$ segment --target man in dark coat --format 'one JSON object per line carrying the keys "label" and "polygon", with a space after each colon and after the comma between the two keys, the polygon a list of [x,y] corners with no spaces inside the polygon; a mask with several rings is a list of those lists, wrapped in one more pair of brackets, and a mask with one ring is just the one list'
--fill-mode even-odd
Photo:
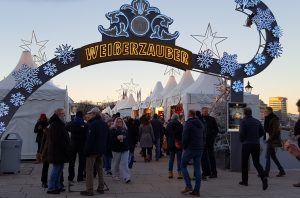
{"label": "man in dark coat", "polygon": [[260,121],[252,117],[252,112],[251,108],[245,108],[244,111],[245,118],[241,121],[240,126],[240,140],[242,144],[242,180],[239,184],[244,186],[248,186],[248,173],[249,159],[251,153],[253,163],[262,181],[263,186],[263,190],[266,190],[268,187],[268,181],[263,169],[260,163],[260,138],[264,136],[264,130]]}
{"label": "man in dark coat", "polygon": [[203,107],[202,110],[202,114],[201,119],[203,122],[206,128],[206,139],[202,159],[203,178],[207,179],[205,178],[208,176],[211,178],[217,178],[217,174],[216,163],[214,147],[216,137],[219,132],[218,126],[216,121],[215,118],[209,115],[209,110],[207,107]]}
{"label": "man in dark coat", "polygon": [[[190,110],[188,116],[189,119],[186,122],[183,131],[183,139],[182,137],[183,145],[183,152],[181,164],[182,173],[185,181],[186,186],[182,193],[184,194],[190,192],[190,195],[195,196],[200,196],[201,178],[201,160],[204,147],[205,134],[204,131],[205,130],[203,125],[199,119],[195,117],[195,111]],[[187,168],[188,163],[193,159],[194,172],[195,180],[195,186],[193,190],[192,186],[191,181]]]}
{"label": "man in dark coat", "polygon": [[157,162],[160,158],[161,150],[161,144],[160,146],[161,140],[161,134],[163,134],[163,126],[157,114],[154,114],[153,118],[151,122],[152,127],[153,129],[155,141],[154,143],[155,145],[155,151],[156,155],[155,156]]}
{"label": "man in dark coat", "polygon": [[279,174],[277,174],[277,177],[281,177],[285,175],[286,174],[277,157],[275,148],[278,147],[282,147],[280,131],[280,123],[279,119],[273,112],[273,111],[272,107],[266,107],[265,111],[265,115],[264,128],[266,133],[270,135],[267,141],[266,158],[266,160],[265,173],[267,177],[269,176],[271,161],[271,157],[274,162],[278,168],[279,172]]}
{"label": "man in dark coat", "polygon": [[102,170],[103,164],[103,155],[105,154],[107,146],[109,129],[107,124],[103,121],[101,117],[99,108],[95,107],[88,112],[89,118],[88,124],[89,128],[89,132],[87,138],[84,151],[86,158],[86,190],[81,192],[80,194],[86,196],[91,196],[94,194],[93,189],[93,177],[94,179],[93,171],[95,165],[98,176],[98,185],[97,192],[103,195],[104,191],[104,187],[103,168]]}
{"label": "man in dark coat", "polygon": [[66,130],[70,132],[71,134],[71,157],[69,165],[69,173],[68,180],[72,182],[75,176],[75,170],[74,172],[76,159],[77,153],[79,158],[78,172],[77,177],[77,181],[83,181],[83,178],[85,166],[85,159],[84,154],[83,152],[87,134],[88,132],[88,127],[83,118],[83,113],[79,110],[76,114],[75,118],[71,122],[66,125]]}
{"label": "man in dark coat", "polygon": [[58,194],[64,190],[61,185],[60,178],[62,174],[64,166],[64,163],[67,163],[69,159],[70,143],[69,134],[65,129],[65,125],[64,120],[65,114],[63,109],[57,109],[54,114],[50,119],[49,124],[49,132],[46,144],[47,144],[47,154],[48,162],[53,165],[48,185],[48,189],[47,194]]}
{"label": "man in dark coat", "polygon": [[176,154],[177,159],[177,163],[178,179],[182,179],[183,178],[181,170],[181,166],[182,146],[182,137],[183,127],[181,123],[179,121],[179,117],[175,112],[172,116],[171,120],[168,124],[166,128],[167,143],[169,152],[169,166],[168,168],[169,174],[168,178],[170,179],[173,178],[173,167],[175,156]]}

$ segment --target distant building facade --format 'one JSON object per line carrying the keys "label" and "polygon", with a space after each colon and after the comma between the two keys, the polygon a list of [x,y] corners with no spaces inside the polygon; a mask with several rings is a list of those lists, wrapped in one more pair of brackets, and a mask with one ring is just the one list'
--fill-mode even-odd
{"label": "distant building facade", "polygon": [[286,124],[288,120],[287,107],[287,98],[283,97],[270,97],[269,100],[269,106],[273,108],[274,113],[280,118],[281,124],[285,125]]}

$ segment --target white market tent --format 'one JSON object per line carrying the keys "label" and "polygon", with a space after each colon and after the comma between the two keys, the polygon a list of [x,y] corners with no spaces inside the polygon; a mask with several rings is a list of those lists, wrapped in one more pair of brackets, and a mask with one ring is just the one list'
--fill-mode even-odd
{"label": "white market tent", "polygon": [[[70,121],[70,105],[72,102],[68,95],[67,90],[61,89],[56,86],[50,81],[46,83],[30,96],[23,106],[18,110],[10,122],[7,127],[7,131],[3,134],[2,139],[9,133],[18,133],[21,137],[23,142],[21,155],[21,159],[35,159],[37,150],[37,143],[35,142],[36,136],[34,132],[34,127],[41,113],[45,113],[49,119],[57,108],[64,108],[66,111],[66,119]],[[21,65],[25,64],[32,68],[37,68],[33,61],[30,52],[26,51],[23,52],[17,65],[13,71],[4,80],[0,81],[0,101],[4,98],[15,85],[15,80],[12,74],[14,71],[18,71]]]}
{"label": "white market tent", "polygon": [[125,97],[118,101],[117,102],[115,106],[112,110],[111,113],[113,114],[117,114],[115,113],[119,112],[120,108],[121,110],[124,104],[125,104],[128,99],[128,98],[126,95]]}
{"label": "white market tent", "polygon": [[158,107],[162,106],[162,99],[161,101],[162,96],[163,95],[161,95],[164,89],[161,82],[159,81],[158,81],[155,86],[153,91],[150,97],[151,101],[151,107]]}
{"label": "white market tent", "polygon": [[107,114],[111,116],[113,114],[111,113],[112,111],[110,107],[110,106],[106,107],[102,112],[103,114]]}
{"label": "white market tent", "polygon": [[121,107],[119,107],[119,111],[122,117],[126,117],[131,116],[131,113],[133,109],[133,107],[135,107],[137,103],[136,102],[132,94],[130,94],[127,100],[123,103]]}

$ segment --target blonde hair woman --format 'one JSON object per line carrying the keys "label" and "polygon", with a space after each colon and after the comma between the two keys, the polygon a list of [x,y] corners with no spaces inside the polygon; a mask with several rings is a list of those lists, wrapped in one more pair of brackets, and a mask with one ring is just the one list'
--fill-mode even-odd
{"label": "blonde hair woman", "polygon": [[120,180],[120,176],[122,178],[125,183],[129,183],[130,181],[131,174],[128,166],[129,152],[129,147],[128,134],[127,127],[123,119],[121,118],[116,118],[114,122],[113,126],[111,130],[111,145],[113,157],[112,162],[112,170],[113,176],[116,180]]}

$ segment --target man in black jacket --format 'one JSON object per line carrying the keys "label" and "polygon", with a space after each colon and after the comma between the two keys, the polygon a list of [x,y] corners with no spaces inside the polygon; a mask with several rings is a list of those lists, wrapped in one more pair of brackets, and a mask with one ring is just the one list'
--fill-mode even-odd
{"label": "man in black jacket", "polygon": [[263,169],[260,163],[259,157],[260,155],[260,138],[264,136],[264,130],[262,125],[259,120],[256,119],[252,117],[252,112],[251,108],[245,108],[244,110],[244,114],[245,116],[240,125],[240,140],[242,144],[242,180],[239,184],[244,186],[248,186],[248,163],[250,155],[251,154],[253,162],[254,165],[262,181],[263,186],[263,190],[266,190],[268,187],[268,181]]}
{"label": "man in black jacket", "polygon": [[75,176],[75,170],[74,172],[77,153],[78,153],[79,161],[77,179],[78,182],[83,180],[84,171],[85,167],[85,159],[84,154],[83,152],[87,134],[88,132],[88,127],[83,118],[83,113],[80,111],[78,111],[73,121],[72,121],[66,125],[66,130],[70,132],[71,134],[71,158],[69,164],[69,173],[68,180],[72,182]]}
{"label": "man in black jacket", "polygon": [[161,141],[161,134],[163,134],[163,126],[157,114],[154,114],[153,118],[151,122],[151,124],[153,129],[155,141],[154,143],[156,148],[155,151],[156,155],[155,158],[156,156],[156,160],[157,162],[160,158],[161,150],[160,139]]}
{"label": "man in black jacket", "polygon": [[217,123],[214,117],[210,116],[209,114],[209,110],[207,107],[203,107],[202,110],[202,120],[206,128],[206,138],[205,145],[202,158],[202,162],[203,178],[207,179],[205,178],[208,176],[211,178],[217,178],[217,173],[216,164],[215,153],[214,148],[215,140],[219,131]]}
{"label": "man in black jacket", "polygon": [[102,170],[103,164],[103,154],[105,154],[108,140],[108,136],[109,130],[107,124],[103,121],[101,117],[99,108],[95,107],[88,112],[90,118],[88,123],[89,127],[89,131],[86,142],[84,151],[86,158],[86,191],[81,191],[80,195],[89,196],[93,196],[93,171],[95,165],[98,175],[98,184],[97,193],[104,194],[104,189],[103,168]]}
{"label": "man in black jacket", "polygon": [[[185,124],[183,131],[183,136],[182,140],[183,144],[183,151],[181,164],[181,168],[182,172],[185,182],[186,186],[182,193],[184,194],[190,192],[190,195],[195,196],[200,196],[201,176],[201,160],[204,147],[204,142],[205,138],[204,127],[200,120],[197,118],[195,118],[195,111],[190,110],[188,115],[188,119],[189,118]],[[188,163],[193,159],[194,172],[195,180],[195,186],[193,190],[192,186],[191,181],[187,168]]]}

